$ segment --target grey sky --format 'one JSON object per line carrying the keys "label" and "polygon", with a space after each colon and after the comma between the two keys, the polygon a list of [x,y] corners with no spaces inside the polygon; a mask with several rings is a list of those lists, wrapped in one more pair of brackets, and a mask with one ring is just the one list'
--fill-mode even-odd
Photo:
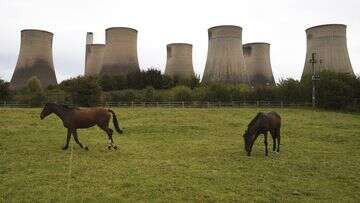
{"label": "grey sky", "polygon": [[161,0],[108,0],[104,1],[88,0],[61,0],[57,1],[45,0],[0,0],[0,73],[0,77],[10,81],[16,63],[20,45],[20,31],[27,28],[47,30],[54,33],[53,55],[58,81],[83,74],[84,70],[85,39],[87,30],[94,32],[94,43],[104,43],[105,33],[106,28],[116,26],[132,27],[138,30],[138,57],[141,69],[155,67],[164,71],[166,60],[166,44],[176,42],[193,43],[193,57],[195,72],[202,75],[206,61],[208,40],[207,35],[207,29],[213,26],[225,24],[237,25],[243,27],[243,43],[260,41],[271,43],[271,56],[273,72],[276,79],[291,77],[299,79],[305,62],[306,42],[305,29],[315,25],[331,23],[341,23],[347,25],[348,48],[354,72],[360,75],[360,0],[344,0],[340,1],[332,0],[276,0],[272,1],[264,0],[227,0],[217,1],[209,0],[205,1],[185,0],[169,1]]}

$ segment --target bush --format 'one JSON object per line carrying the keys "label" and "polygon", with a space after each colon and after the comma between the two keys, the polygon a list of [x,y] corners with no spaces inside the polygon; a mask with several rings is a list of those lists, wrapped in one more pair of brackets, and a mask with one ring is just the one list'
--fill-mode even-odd
{"label": "bush", "polygon": [[360,98],[360,80],[354,76],[349,74],[340,73],[336,73],[325,71],[320,73],[320,80],[317,84],[317,93],[316,91],[318,103],[319,107],[334,109],[344,109],[353,105],[356,98]]}
{"label": "bush", "polygon": [[230,85],[220,84],[212,84],[207,88],[206,92],[206,96],[205,97],[206,101],[210,101],[214,102],[218,101],[227,102],[231,101],[231,92]]}
{"label": "bush", "polygon": [[99,84],[103,91],[110,91],[128,89],[136,89],[140,90],[145,88],[149,86],[153,87],[155,89],[169,89],[178,85],[182,85],[190,87],[192,89],[199,86],[200,79],[195,76],[189,79],[181,80],[176,77],[173,78],[160,73],[162,72],[153,68],[152,68],[145,71],[133,72],[128,74],[126,77],[122,76],[111,76],[105,75],[99,77]]}
{"label": "bush", "polygon": [[10,100],[12,95],[12,91],[10,89],[10,83],[5,81],[1,79],[0,80],[0,101],[6,101]]}
{"label": "bush", "polygon": [[173,100],[176,101],[191,101],[192,99],[192,91],[189,87],[183,86],[178,86],[171,89],[173,96]]}
{"label": "bush", "polygon": [[[265,86],[251,87],[247,85],[214,84],[208,85],[200,85],[198,77],[194,77],[188,80],[182,80],[163,75],[159,70],[151,69],[146,71],[130,73],[127,77],[119,76],[85,77],[79,77],[64,81],[60,85],[48,87],[44,92],[39,81],[36,77],[30,79],[27,86],[21,90],[16,92],[15,101],[32,105],[37,107],[46,101],[70,102],[76,105],[89,106],[98,105],[102,98],[102,90],[104,91],[106,100],[110,102],[133,102],[179,101],[188,101],[217,102],[271,100],[283,101],[288,103],[305,102],[311,102],[312,90],[312,84],[311,75],[307,75],[302,78],[301,82],[290,78],[281,80],[276,86]],[[318,106],[322,108],[360,111],[360,78],[347,74],[324,71],[320,73],[320,81],[317,82],[317,96]],[[11,93],[8,83],[0,79],[0,99],[5,100],[11,98]]]}
{"label": "bush", "polygon": [[304,100],[302,92],[302,89],[300,81],[292,79],[293,78],[289,78],[287,79],[282,79],[278,84],[279,95],[281,100],[289,102],[298,102],[299,100],[302,101]]}
{"label": "bush", "polygon": [[46,100],[45,95],[42,89],[41,84],[41,83],[38,78],[34,76],[28,80],[27,85],[16,93],[15,98],[15,100],[23,104],[27,104],[31,106],[32,107],[38,107],[42,105],[45,101]]}
{"label": "bush", "polygon": [[79,76],[79,77],[63,81],[60,85],[60,89],[68,93],[69,97],[67,100],[75,105],[80,106],[94,106],[98,105],[101,101],[102,91],[101,93],[101,88],[98,83],[96,78],[95,77],[87,76],[82,76],[84,77]]}
{"label": "bush", "polygon": [[143,91],[144,99],[147,103],[148,102],[154,101],[155,89],[151,86],[146,87]]}

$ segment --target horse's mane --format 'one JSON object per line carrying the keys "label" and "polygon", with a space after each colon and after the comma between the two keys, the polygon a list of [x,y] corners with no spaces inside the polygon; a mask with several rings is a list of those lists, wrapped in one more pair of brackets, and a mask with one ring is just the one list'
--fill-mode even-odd
{"label": "horse's mane", "polygon": [[248,125],[248,129],[249,128],[254,125],[254,124],[263,113],[261,112],[259,112],[251,121]]}
{"label": "horse's mane", "polygon": [[71,107],[65,104],[51,103],[47,103],[53,105],[58,106],[66,110],[70,110],[77,109],[77,107]]}
{"label": "horse's mane", "polygon": [[74,106],[76,107],[71,107],[67,105],[63,104],[60,104],[61,107],[67,110],[78,110],[81,108]]}
{"label": "horse's mane", "polygon": [[69,107],[69,106],[64,104],[60,104],[60,106],[66,109],[73,109],[73,107]]}

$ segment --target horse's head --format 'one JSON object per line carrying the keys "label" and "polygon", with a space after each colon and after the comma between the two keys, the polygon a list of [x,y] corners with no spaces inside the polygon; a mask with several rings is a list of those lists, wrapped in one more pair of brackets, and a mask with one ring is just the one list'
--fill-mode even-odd
{"label": "horse's head", "polygon": [[51,103],[46,103],[40,115],[40,118],[43,119],[45,118],[52,113],[53,113],[52,109],[52,105],[54,104]]}
{"label": "horse's head", "polygon": [[246,151],[248,156],[250,156],[251,151],[254,138],[255,134],[254,133],[250,133],[250,132],[247,128],[247,131],[246,129],[243,135],[244,141],[245,152]]}

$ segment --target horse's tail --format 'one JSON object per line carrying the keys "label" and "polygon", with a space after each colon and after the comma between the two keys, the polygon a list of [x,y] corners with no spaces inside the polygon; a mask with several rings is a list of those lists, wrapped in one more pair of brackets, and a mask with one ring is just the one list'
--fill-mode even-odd
{"label": "horse's tail", "polygon": [[108,113],[109,111],[112,115],[113,119],[113,123],[116,130],[119,134],[122,134],[123,132],[122,128],[121,130],[119,126],[119,125],[115,112],[110,109],[108,109]]}

